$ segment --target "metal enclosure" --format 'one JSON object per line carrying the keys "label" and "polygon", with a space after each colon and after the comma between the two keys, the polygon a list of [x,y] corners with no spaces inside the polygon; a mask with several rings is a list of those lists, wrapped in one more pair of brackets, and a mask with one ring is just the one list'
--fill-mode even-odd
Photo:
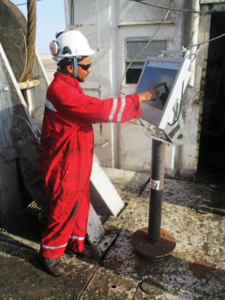
{"label": "metal enclosure", "polygon": [[[145,90],[147,85],[150,86],[158,83],[155,82],[162,82],[165,80],[168,91],[165,91],[165,85],[159,88],[160,95],[157,101],[144,103],[141,103],[142,109],[142,113],[140,117],[145,120],[161,129],[165,128],[172,113],[172,109],[177,98],[179,102],[180,101],[182,89],[182,85],[187,75],[188,69],[190,64],[190,60],[186,60],[182,58],[173,58],[161,57],[157,58],[153,57],[148,57],[145,64],[136,89],[137,93]],[[149,66],[153,65],[155,67],[152,69],[153,75],[150,79],[147,71]],[[165,69],[161,70],[161,69],[166,66],[170,73],[165,78]],[[159,74],[164,77],[159,79],[158,79],[156,75]],[[169,88],[166,81],[166,80],[171,80]],[[161,99],[160,97],[163,93],[165,97]],[[173,68],[173,77],[171,72],[171,68]],[[158,62],[159,63],[161,68],[159,68]]]}
{"label": "metal enclosure", "polygon": [[[168,10],[157,8],[126,0],[112,0],[108,1],[100,0],[64,0],[67,29],[78,29],[88,38],[90,45],[96,52],[92,57],[93,66],[91,74],[88,79],[82,86],[84,93],[104,99],[110,97],[117,97],[121,95],[134,93],[136,84],[128,81],[126,77],[122,80],[126,67],[133,57],[154,34],[162,22]],[[101,162],[102,166],[138,171],[149,171],[151,167],[151,160],[150,156],[152,140],[146,135],[145,129],[134,122],[123,124],[94,124],[96,147],[95,151]],[[201,86],[202,67],[209,44],[205,44],[201,48],[197,58],[192,66],[192,75],[189,86],[185,91],[182,113],[187,133],[186,141],[180,146],[168,146],[166,150],[166,175],[190,178],[196,173],[199,142],[198,129],[199,107],[198,103]],[[154,39],[152,44],[150,44],[135,62],[132,68],[136,68],[145,61],[146,56],[158,56],[160,50],[179,50],[184,46],[207,40],[210,26],[210,15],[202,15],[200,19],[198,14],[191,14],[186,12],[170,11],[165,23]],[[200,5],[198,0],[175,0],[172,6],[184,9],[197,9],[208,10],[208,5]],[[171,0],[152,1],[156,5],[170,6]]]}

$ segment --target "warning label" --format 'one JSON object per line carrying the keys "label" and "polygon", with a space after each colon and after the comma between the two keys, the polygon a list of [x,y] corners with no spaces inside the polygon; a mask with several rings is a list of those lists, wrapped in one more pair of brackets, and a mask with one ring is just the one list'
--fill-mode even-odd
{"label": "warning label", "polygon": [[150,185],[151,189],[158,190],[160,190],[160,181],[158,181],[151,179],[150,181]]}

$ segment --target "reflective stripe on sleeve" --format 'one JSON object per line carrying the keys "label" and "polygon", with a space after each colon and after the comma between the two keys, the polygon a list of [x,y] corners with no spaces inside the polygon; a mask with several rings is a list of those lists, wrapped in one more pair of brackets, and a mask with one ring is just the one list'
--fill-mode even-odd
{"label": "reflective stripe on sleeve", "polygon": [[118,114],[117,121],[118,122],[120,122],[122,117],[122,115],[126,102],[125,103],[125,98],[121,98],[122,102],[120,110]]}
{"label": "reflective stripe on sleeve", "polygon": [[113,102],[113,106],[109,117],[109,121],[112,121],[113,119],[114,114],[116,110],[118,102],[118,99],[116,98],[114,98]]}
{"label": "reflective stripe on sleeve", "polygon": [[55,249],[62,248],[67,246],[67,244],[66,244],[59,246],[55,247],[47,246],[42,244],[41,246],[44,248],[49,249]]}
{"label": "reflective stripe on sleeve", "polygon": [[86,238],[84,237],[80,237],[74,236],[70,236],[70,240],[71,239],[84,240]]}
{"label": "reflective stripe on sleeve", "polygon": [[57,111],[51,102],[47,99],[45,101],[45,106],[49,108],[51,110],[57,112]]}

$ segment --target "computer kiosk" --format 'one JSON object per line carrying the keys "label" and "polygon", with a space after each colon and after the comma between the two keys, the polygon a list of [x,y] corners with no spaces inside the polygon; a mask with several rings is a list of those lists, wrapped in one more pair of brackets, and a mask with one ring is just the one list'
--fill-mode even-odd
{"label": "computer kiosk", "polygon": [[166,144],[170,143],[174,145],[179,145],[185,137],[185,130],[182,122],[181,109],[183,94],[187,85],[190,75],[189,68],[191,61],[186,58],[156,57],[148,57],[146,61],[136,88],[136,93],[140,93],[149,87],[165,81],[165,85],[158,89],[160,93],[156,101],[141,102],[142,110],[141,118],[149,123],[147,130],[148,135],[153,139],[152,146],[152,155],[151,172],[150,187],[149,226],[136,231],[132,236],[131,243],[137,253],[145,259],[152,260],[162,260],[173,251],[176,245],[175,238],[168,232],[161,228],[161,219],[162,201],[164,182],[165,156],[165,150]]}

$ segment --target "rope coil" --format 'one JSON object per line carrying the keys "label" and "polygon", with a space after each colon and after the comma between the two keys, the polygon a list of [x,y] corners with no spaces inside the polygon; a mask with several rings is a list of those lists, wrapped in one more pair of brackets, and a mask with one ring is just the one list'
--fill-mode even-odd
{"label": "rope coil", "polygon": [[36,55],[35,52],[35,48],[36,28],[36,0],[28,0],[27,5],[28,14],[27,33],[27,61],[25,70],[22,77],[21,77],[19,82],[23,82],[28,80],[30,77],[32,73],[34,67]]}

